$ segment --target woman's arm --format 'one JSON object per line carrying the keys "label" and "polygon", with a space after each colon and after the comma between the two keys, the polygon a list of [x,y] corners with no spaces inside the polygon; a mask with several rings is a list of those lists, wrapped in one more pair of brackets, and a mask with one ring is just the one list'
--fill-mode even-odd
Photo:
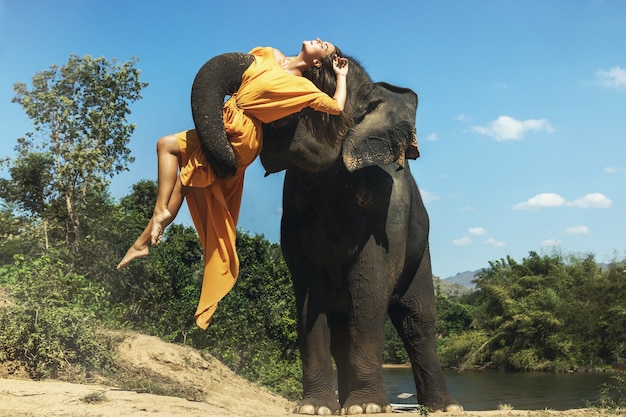
{"label": "woman's arm", "polygon": [[333,97],[337,102],[339,109],[343,112],[347,96],[347,85],[346,78],[348,71],[348,60],[345,58],[340,58],[336,56],[333,62],[333,68],[335,72],[336,78],[336,86],[335,93]]}

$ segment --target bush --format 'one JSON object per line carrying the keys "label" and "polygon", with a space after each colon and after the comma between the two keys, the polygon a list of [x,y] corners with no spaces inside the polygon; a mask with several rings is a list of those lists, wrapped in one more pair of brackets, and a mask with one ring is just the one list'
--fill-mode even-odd
{"label": "bush", "polygon": [[81,309],[70,307],[37,307],[30,305],[18,305],[0,310],[0,328],[4,329],[0,335],[0,361],[10,361],[20,363],[32,378],[44,378],[69,376],[70,374],[109,369],[113,366],[113,360],[104,337],[96,333],[94,326],[94,317]]}
{"label": "bush", "polygon": [[86,371],[110,368],[113,362],[109,347],[102,336],[97,333],[96,326],[99,322],[97,313],[106,305],[104,291],[93,285],[81,275],[72,273],[67,265],[61,260],[46,256],[29,261],[17,255],[14,263],[3,267],[0,273],[2,282],[15,302],[0,310],[0,361],[12,361],[21,364],[32,377],[61,377],[75,366],[78,371]]}
{"label": "bush", "polygon": [[600,396],[595,405],[601,409],[617,411],[626,409],[626,373],[620,371],[611,377],[612,382],[605,384],[601,387]]}
{"label": "bush", "polygon": [[384,331],[385,335],[385,339],[383,357],[383,362],[387,364],[404,364],[409,363],[409,359],[408,354],[401,339],[398,334],[390,319],[386,319]]}
{"label": "bush", "polygon": [[462,333],[452,335],[440,342],[438,348],[439,359],[443,367],[462,367],[481,365],[487,361],[489,352],[486,348],[489,342],[488,336],[484,332],[478,331],[467,331]]}

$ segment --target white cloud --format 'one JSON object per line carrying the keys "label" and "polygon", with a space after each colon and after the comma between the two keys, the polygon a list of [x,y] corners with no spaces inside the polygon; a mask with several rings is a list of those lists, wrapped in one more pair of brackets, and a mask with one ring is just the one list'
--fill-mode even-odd
{"label": "white cloud", "polygon": [[585,235],[589,233],[589,228],[586,226],[581,225],[578,225],[567,228],[565,232],[569,235]]}
{"label": "white cloud", "polygon": [[562,206],[566,204],[566,200],[557,194],[551,193],[541,193],[531,198],[524,202],[514,205],[512,209],[519,210],[531,210],[540,208],[557,207]]}
{"label": "white cloud", "polygon": [[556,239],[549,239],[544,241],[539,244],[543,247],[549,246],[548,247],[560,246],[561,242],[560,240]]}
{"label": "white cloud", "polygon": [[480,227],[473,227],[468,229],[469,234],[472,235],[476,236],[480,235],[484,235],[486,234],[486,230],[484,228]]}
{"label": "white cloud", "polygon": [[605,167],[603,171],[610,174],[617,173],[623,170],[620,168],[608,166],[609,167]]}
{"label": "white cloud", "polygon": [[581,198],[575,200],[566,204],[569,206],[572,206],[582,208],[609,208],[612,204],[612,200],[606,196],[600,193],[590,193]]}
{"label": "white cloud", "polygon": [[498,141],[513,140],[521,140],[526,132],[533,131],[552,133],[554,129],[547,119],[530,119],[523,121],[517,120],[508,116],[500,116],[496,120],[491,122],[486,126],[472,126],[470,129],[480,134],[490,136]]}
{"label": "white cloud", "polygon": [[606,87],[619,90],[626,89],[626,69],[619,67],[613,67],[608,70],[600,69],[596,70],[596,78],[597,82]]}
{"label": "white cloud", "polygon": [[483,243],[489,246],[496,247],[502,247],[506,246],[506,243],[497,241],[493,238],[489,238]]}
{"label": "white cloud", "polygon": [[453,240],[453,245],[458,246],[467,246],[472,244],[473,242],[471,238],[466,236],[458,239]]}
{"label": "white cloud", "polygon": [[425,139],[428,141],[429,141],[433,142],[438,140],[438,137],[436,133],[432,133],[428,135],[427,135]]}
{"label": "white cloud", "polygon": [[559,195],[554,193],[541,193],[527,200],[527,201],[516,204],[513,207],[514,210],[533,210],[543,208],[551,208],[565,206],[583,208],[609,208],[613,203],[611,199],[601,193],[590,193],[582,197],[569,202]]}
{"label": "white cloud", "polygon": [[508,87],[509,86],[505,83],[501,82],[497,82],[493,85],[497,88],[500,89],[507,89]]}
{"label": "white cloud", "polygon": [[459,114],[454,119],[455,121],[464,122],[473,120],[471,118],[471,117],[464,114]]}
{"label": "white cloud", "polygon": [[422,197],[424,204],[428,204],[439,199],[440,198],[436,193],[420,189],[420,193]]}

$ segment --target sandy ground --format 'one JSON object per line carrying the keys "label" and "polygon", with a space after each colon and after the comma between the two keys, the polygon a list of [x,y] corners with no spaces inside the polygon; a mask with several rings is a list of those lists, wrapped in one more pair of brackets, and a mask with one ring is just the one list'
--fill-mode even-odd
{"label": "sandy ground", "polygon": [[[162,386],[173,385],[185,387],[186,398],[142,393],[142,389],[133,390],[123,389],[104,383],[72,383],[52,380],[38,381],[19,379],[0,379],[0,417],[41,417],[55,416],[78,417],[174,416],[197,417],[226,416],[234,417],[291,416],[295,404],[270,393],[266,390],[239,377],[214,358],[201,356],[198,352],[188,347],[163,342],[158,338],[128,333],[119,345],[120,362],[129,374],[144,375],[143,382],[153,380]],[[587,417],[609,415],[592,410],[551,411],[547,410],[493,410],[487,411],[446,414],[451,416],[480,417],[530,416],[535,417],[562,416]],[[396,416],[400,413],[393,413],[380,416]],[[415,415],[419,413],[405,413]]]}

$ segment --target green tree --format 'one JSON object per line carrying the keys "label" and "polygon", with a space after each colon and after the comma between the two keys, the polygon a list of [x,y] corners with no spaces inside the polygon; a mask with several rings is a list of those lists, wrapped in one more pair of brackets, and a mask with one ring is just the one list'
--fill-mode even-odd
{"label": "green tree", "polygon": [[145,219],[149,220],[153,213],[157,192],[157,182],[152,180],[141,180],[133,185],[131,194],[130,194],[121,199],[120,204],[125,213],[135,212],[142,215]]}
{"label": "green tree", "polygon": [[[33,121],[34,131],[19,139],[16,148],[18,155],[12,171],[13,181],[21,186],[15,190],[18,194],[27,195],[18,200],[31,213],[40,216],[46,211],[51,198],[62,201],[66,219],[66,242],[76,252],[81,239],[81,223],[89,208],[86,202],[89,192],[101,193],[105,191],[110,177],[127,169],[127,164],[133,161],[127,146],[136,125],[127,122],[131,103],[141,98],[141,90],[148,85],[139,80],[140,71],[135,68],[136,59],[120,64],[114,59],[71,56],[64,66],[53,65],[47,70],[34,74],[31,88],[20,82],[14,84],[14,102],[21,105],[29,118]],[[51,179],[43,185],[33,182],[31,177],[19,177],[40,171]],[[47,165],[51,158],[52,166]]]}
{"label": "green tree", "polygon": [[389,364],[405,364],[409,363],[409,359],[408,354],[401,339],[391,321],[388,317],[385,321],[384,330],[384,334],[385,340],[384,344],[383,359],[384,363]]}
{"label": "green tree", "polygon": [[0,266],[13,262],[14,255],[19,254],[28,254],[32,252],[34,246],[32,242],[38,240],[33,238],[33,233],[29,233],[32,229],[32,225],[23,217],[16,215],[18,209],[14,203],[9,203],[5,202],[0,202]]}
{"label": "green tree", "polygon": [[549,370],[558,371],[601,368],[623,359],[626,349],[626,311],[623,306],[626,289],[622,264],[615,263],[603,271],[595,262],[593,255],[565,256],[559,253],[544,255],[532,252],[519,263],[511,258],[490,262],[490,267],[483,270],[476,279],[477,291],[462,300],[470,304],[473,318],[470,331],[452,335],[440,344],[446,365],[450,366],[454,360],[467,365],[480,364],[495,368],[518,370]]}

